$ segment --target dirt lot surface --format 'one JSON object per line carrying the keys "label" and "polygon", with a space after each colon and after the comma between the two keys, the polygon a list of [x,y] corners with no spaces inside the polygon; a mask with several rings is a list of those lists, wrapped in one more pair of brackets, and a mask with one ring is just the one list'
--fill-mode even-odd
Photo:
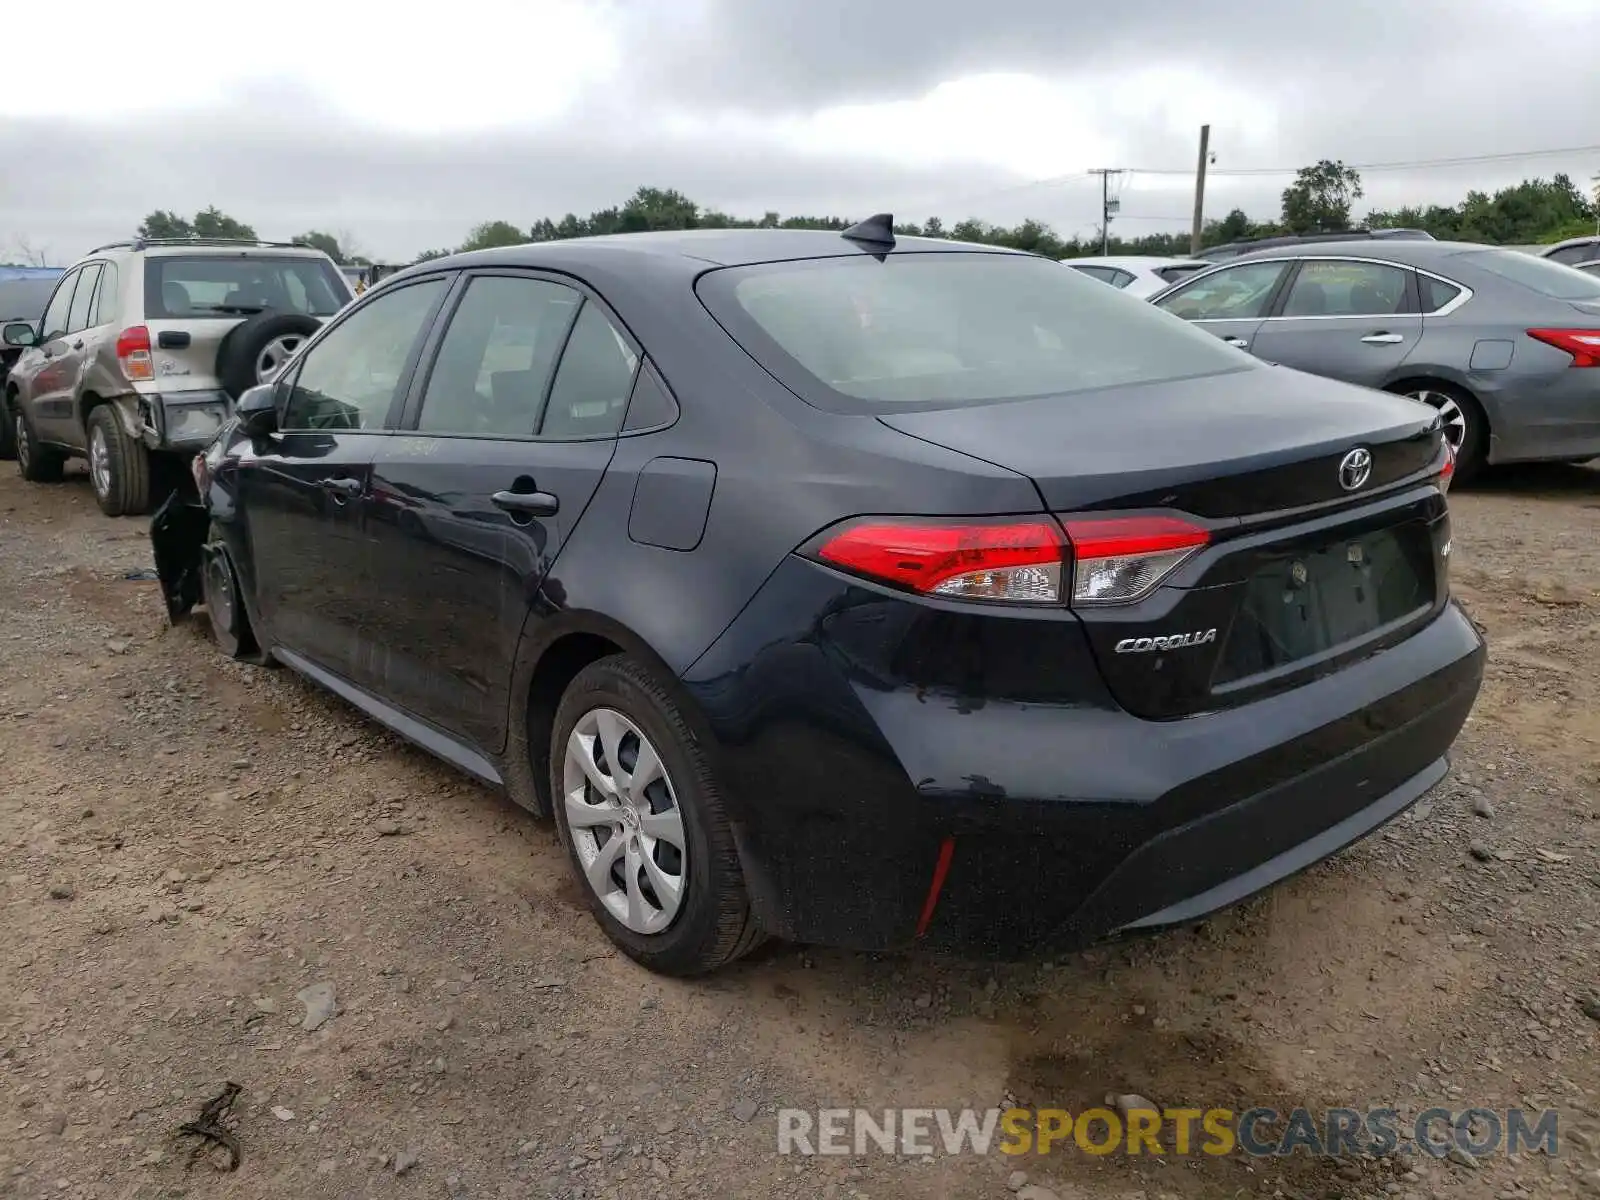
{"label": "dirt lot surface", "polygon": [[[57,487],[22,485],[8,463],[0,473],[0,1195],[68,1197],[964,1197],[1085,1198],[1552,1196],[1600,1188],[1600,469],[1556,468],[1502,477],[1456,497],[1456,589],[1492,641],[1490,675],[1447,782],[1402,820],[1328,864],[1200,927],[1044,963],[1011,966],[886,959],[778,945],[708,983],[665,982],[616,957],[584,911],[551,828],[407,747],[292,674],[223,662],[199,627],[166,628],[155,584],[126,576],[150,565],[144,521],[100,517],[82,474]],[[1460,1163],[1409,1155],[1379,1161],[1087,1155],[1068,1146],[1048,1156],[778,1157],[777,1108],[1038,1104],[1080,1109],[1124,1091],[1190,1107],[1559,1108],[1561,1152]],[[231,1079],[244,1088],[232,1112],[244,1161],[228,1175],[172,1135]],[[307,1016],[332,987],[334,1015],[309,1032]]]}

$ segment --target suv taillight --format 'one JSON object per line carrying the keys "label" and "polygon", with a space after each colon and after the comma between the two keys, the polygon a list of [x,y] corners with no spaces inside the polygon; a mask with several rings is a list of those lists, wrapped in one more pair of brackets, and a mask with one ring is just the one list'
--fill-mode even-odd
{"label": "suv taillight", "polygon": [[116,354],[125,377],[131,381],[154,379],[152,355],[152,344],[147,327],[141,325],[126,328],[119,334],[116,345]]}
{"label": "suv taillight", "polygon": [[1600,330],[1590,329],[1560,329],[1543,328],[1527,330],[1528,336],[1573,355],[1572,367],[1600,367]]}

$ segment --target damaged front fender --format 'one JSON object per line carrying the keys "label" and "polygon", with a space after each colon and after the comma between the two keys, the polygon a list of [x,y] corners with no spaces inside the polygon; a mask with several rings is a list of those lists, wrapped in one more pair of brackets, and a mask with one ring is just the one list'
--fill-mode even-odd
{"label": "damaged front fender", "polygon": [[211,513],[207,504],[177,490],[163,503],[152,518],[150,534],[155,564],[170,622],[175,624],[184,618],[202,598],[204,554],[211,526]]}

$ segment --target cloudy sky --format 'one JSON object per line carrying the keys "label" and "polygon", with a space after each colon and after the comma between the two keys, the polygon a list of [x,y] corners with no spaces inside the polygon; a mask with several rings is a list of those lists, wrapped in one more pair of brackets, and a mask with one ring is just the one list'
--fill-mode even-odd
{"label": "cloudy sky", "polygon": [[1100,189],[1089,168],[1121,166],[1121,233],[1186,227],[1199,124],[1209,121],[1217,160],[1208,190],[1208,216],[1237,206],[1264,218],[1275,214],[1288,169],[1328,156],[1361,165],[1505,156],[1481,162],[1366,170],[1367,206],[1457,201],[1464,192],[1565,170],[1584,183],[1600,171],[1600,0],[1205,0],[1127,0],[1084,8],[1050,0],[464,0],[413,9],[346,0],[275,0],[269,8],[168,0],[129,26],[126,4],[77,0],[68,38],[9,36],[0,99],[0,261],[25,245],[59,263],[133,228],[147,211],[216,205],[273,238],[317,228],[351,235],[363,253],[392,260],[459,242],[473,223],[499,218],[518,224],[619,203],[640,184],[673,187],[724,211],[967,216],[1008,223],[1033,215],[1065,233],[1094,228]]}

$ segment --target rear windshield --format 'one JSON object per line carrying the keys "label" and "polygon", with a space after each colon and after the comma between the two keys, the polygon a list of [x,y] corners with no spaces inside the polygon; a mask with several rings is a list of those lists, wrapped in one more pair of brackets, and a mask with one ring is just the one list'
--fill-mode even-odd
{"label": "rear windshield", "polygon": [[855,411],[972,405],[1130,384],[1147,384],[1250,368],[1256,361],[1176,317],[1049,260],[1030,255],[963,253],[892,253],[882,261],[865,255],[717,270],[701,278],[701,299],[740,344],[792,390],[820,408]]}
{"label": "rear windshield", "polygon": [[1600,300],[1600,279],[1551,260],[1513,251],[1495,249],[1467,252],[1460,256],[1462,260],[1480,269],[1511,281],[1550,298],[1570,301],[1587,300]]}
{"label": "rear windshield", "polygon": [[176,319],[235,318],[269,310],[323,317],[335,314],[351,297],[349,286],[330,261],[315,258],[254,255],[215,255],[187,257],[147,256],[145,264],[146,317]]}

